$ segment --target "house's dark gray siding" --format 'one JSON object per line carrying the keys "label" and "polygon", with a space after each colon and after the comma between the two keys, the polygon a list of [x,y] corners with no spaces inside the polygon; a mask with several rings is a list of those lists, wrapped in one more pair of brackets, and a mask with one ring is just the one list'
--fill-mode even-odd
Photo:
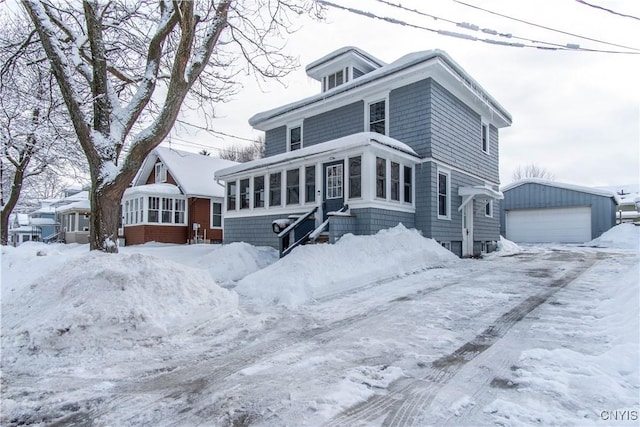
{"label": "house's dark gray siding", "polygon": [[287,137],[286,133],[287,131],[286,126],[282,126],[277,128],[272,129],[265,132],[265,157],[267,157],[286,152],[287,146]]}
{"label": "house's dark gray siding", "polygon": [[359,235],[369,235],[374,234],[383,229],[394,227],[401,223],[407,228],[415,228],[415,215],[411,213],[394,211],[376,208],[364,208],[362,209],[352,209],[351,213],[355,215],[356,219],[356,229],[354,234]]}
{"label": "house's dark gray siding", "polygon": [[[430,162],[416,166],[416,182],[420,184],[416,188],[416,211],[415,218],[416,228],[422,231],[423,235],[439,241],[451,242],[453,252],[460,256],[462,248],[462,212],[457,209],[462,204],[462,197],[458,195],[458,188],[464,186],[485,185],[482,181],[456,171],[451,171],[450,175],[451,181],[451,202],[450,206],[451,212],[450,219],[437,219],[437,177],[438,167]],[[494,201],[493,217],[485,217],[485,204],[478,200],[474,200],[474,242],[491,242],[499,240],[500,232],[500,205],[499,201]]]}
{"label": "house's dark gray siding", "polygon": [[241,242],[246,242],[258,246],[270,246],[278,249],[279,245],[277,234],[272,231],[272,222],[277,219],[287,218],[290,215],[304,213],[297,211],[289,214],[269,215],[263,216],[235,218],[224,218],[224,243]]}
{"label": "house's dark gray siding", "polygon": [[[490,126],[489,138],[490,146],[488,155],[482,151],[481,136],[481,117],[436,82],[432,80],[431,87],[431,118],[430,127],[431,143],[426,155],[463,169],[492,182],[499,182],[498,151],[498,133],[496,128]],[[410,142],[404,141],[410,145]]]}
{"label": "house's dark gray siding", "polygon": [[405,143],[412,147],[421,157],[426,157],[430,155],[429,144],[430,139],[431,107],[431,79],[426,79],[391,91],[389,97],[389,136]]}
{"label": "house's dark gray siding", "polygon": [[353,70],[353,77],[354,79],[360,77],[365,74],[364,72],[354,67]]}
{"label": "house's dark gray siding", "polygon": [[306,147],[364,131],[364,104],[362,100],[339,108],[334,110],[305,119],[303,123],[303,146]]}
{"label": "house's dark gray siding", "polygon": [[505,191],[500,211],[501,227],[501,233],[506,236],[505,221],[505,212],[510,210],[527,209],[561,208],[587,206],[591,207],[591,239],[598,237],[616,224],[616,204],[612,197],[603,196],[536,183],[526,183]]}

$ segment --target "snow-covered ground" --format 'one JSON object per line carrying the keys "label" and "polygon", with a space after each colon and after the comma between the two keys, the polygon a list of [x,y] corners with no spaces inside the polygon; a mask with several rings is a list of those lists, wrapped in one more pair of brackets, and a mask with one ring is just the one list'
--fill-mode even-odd
{"label": "snow-covered ground", "polygon": [[373,236],[345,236],[335,245],[304,246],[280,261],[275,250],[242,244],[180,246],[153,244],[123,248],[118,255],[90,253],[86,246],[29,244],[2,248],[1,425],[233,425],[292,426],[339,425],[639,425],[640,415],[639,339],[640,335],[640,228],[624,224],[584,246],[519,246],[504,240],[499,243],[500,251],[482,259],[457,259],[435,242],[400,226]]}

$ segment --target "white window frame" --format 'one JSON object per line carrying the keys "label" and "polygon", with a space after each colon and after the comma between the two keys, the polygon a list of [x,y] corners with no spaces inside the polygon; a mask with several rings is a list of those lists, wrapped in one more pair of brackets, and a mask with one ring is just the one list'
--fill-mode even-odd
{"label": "white window frame", "polygon": [[165,165],[161,162],[157,162],[155,165],[155,182],[157,183],[166,182],[167,180],[167,170],[166,165]]}
{"label": "white window frame", "polygon": [[[492,218],[493,218],[493,200],[490,200],[485,204],[484,209],[485,217]],[[487,206],[488,208],[488,213],[487,210]]]}
{"label": "white window frame", "polygon": [[[338,164],[332,165],[326,167],[325,179],[326,179],[327,186],[326,193],[327,191],[326,198],[329,199],[339,199],[344,197],[344,171],[343,164],[342,163]],[[340,185],[330,185],[329,176],[329,171],[333,169],[337,171],[339,169],[340,174],[336,173],[334,175],[334,181]],[[340,190],[339,194],[335,191],[338,189]]]}
{"label": "white window frame", "polygon": [[[287,126],[287,151],[295,151],[303,148],[304,147],[303,134],[303,124],[304,123],[300,122],[299,123],[295,123],[290,126]],[[291,131],[295,129],[300,127],[300,147],[295,150],[291,150]]]}
{"label": "white window frame", "polygon": [[[210,219],[210,228],[213,229],[223,229],[224,223],[224,217],[223,213],[224,209],[224,203],[220,201],[215,200],[211,200],[210,211],[211,214]],[[220,224],[219,226],[215,225],[213,220],[214,216],[215,215],[220,217]],[[220,212],[218,215],[214,214],[214,205],[217,205],[215,204],[220,205]]]}
{"label": "white window frame", "polygon": [[[490,154],[490,128],[488,122],[483,119],[481,120],[480,135],[480,140],[481,148],[482,152],[486,154]],[[483,135],[485,132],[486,129],[486,135]],[[486,142],[486,146],[485,148],[485,144]]]}
{"label": "white window frame", "polygon": [[442,247],[450,251],[451,251],[451,242],[449,241],[441,241],[439,242]]}
{"label": "white window frame", "polygon": [[372,132],[370,129],[370,106],[379,102],[384,101],[385,103],[385,131],[384,135],[389,135],[389,96],[388,92],[383,94],[378,94],[374,96],[369,97],[365,99],[364,124],[364,132]]}
{"label": "white window frame", "polygon": [[[451,220],[451,171],[445,169],[437,168],[436,191],[436,207],[437,219],[447,220]],[[446,190],[446,215],[440,215],[440,175],[444,175],[447,177]]]}

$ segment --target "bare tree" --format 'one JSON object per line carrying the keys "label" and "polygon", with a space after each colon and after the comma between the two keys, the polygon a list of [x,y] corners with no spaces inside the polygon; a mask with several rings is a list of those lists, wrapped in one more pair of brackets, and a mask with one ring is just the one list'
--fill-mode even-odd
{"label": "bare tree", "polygon": [[519,180],[527,178],[536,178],[550,180],[554,180],[555,176],[551,172],[544,168],[533,164],[529,164],[525,166],[518,166],[512,175],[513,180]]}
{"label": "bare tree", "polygon": [[8,241],[8,221],[11,214],[21,201],[24,205],[25,189],[34,189],[41,178],[48,174],[46,178],[49,182],[57,180],[54,176],[60,168],[72,168],[81,158],[78,154],[78,147],[74,145],[75,137],[70,127],[67,113],[47,63],[43,61],[44,52],[38,42],[36,33],[27,17],[14,14],[7,14],[0,24],[0,128],[0,142],[2,154],[2,160],[0,165],[1,189],[0,243],[5,246]]}
{"label": "bare tree", "polygon": [[224,149],[220,152],[219,157],[223,159],[230,160],[242,163],[262,158],[264,157],[264,139],[261,137],[249,145],[242,146],[234,144],[229,147]]}
{"label": "bare tree", "polygon": [[90,240],[91,249],[117,253],[116,240],[121,197],[148,153],[168,136],[188,93],[203,111],[212,111],[213,103],[227,98],[237,90],[233,77],[241,71],[239,58],[247,69],[261,77],[282,77],[295,67],[295,60],[281,53],[281,46],[271,44],[274,40],[281,44],[292,23],[288,17],[309,13],[319,16],[320,11],[313,0],[224,0],[218,1],[158,0],[96,2],[87,0],[82,2],[82,10],[74,10],[75,3],[62,4],[56,1],[21,0],[34,23],[51,65],[79,141],[88,161],[92,186]]}

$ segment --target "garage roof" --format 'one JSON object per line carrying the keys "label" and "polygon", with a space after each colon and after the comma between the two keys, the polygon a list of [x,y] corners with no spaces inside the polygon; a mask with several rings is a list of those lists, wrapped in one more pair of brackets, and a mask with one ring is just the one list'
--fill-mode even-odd
{"label": "garage roof", "polygon": [[509,184],[502,187],[500,191],[505,192],[526,184],[536,184],[559,188],[601,196],[614,198],[616,204],[620,204],[620,198],[614,191],[581,186],[553,181],[536,178],[526,178]]}

